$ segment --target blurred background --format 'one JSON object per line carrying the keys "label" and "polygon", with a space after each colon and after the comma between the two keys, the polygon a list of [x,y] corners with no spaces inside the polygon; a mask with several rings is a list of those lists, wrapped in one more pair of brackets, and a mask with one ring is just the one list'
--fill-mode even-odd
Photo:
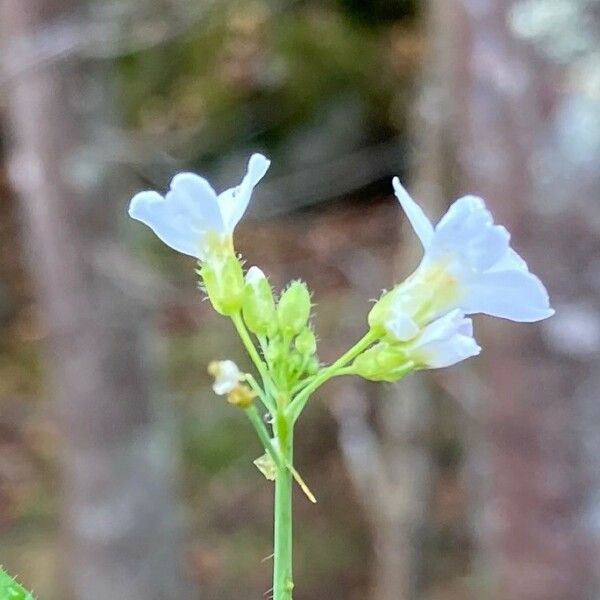
{"label": "blurred background", "polygon": [[232,358],[250,369],[228,322],[213,313],[197,288],[193,261],[166,248],[145,227],[125,217],[129,198],[138,189],[165,189],[174,172],[192,170],[207,176],[219,191],[240,181],[250,152],[265,152],[274,162],[235,238],[249,265],[260,264],[277,287],[300,276],[314,288],[321,359],[328,362],[363,333],[371,299],[414,269],[420,248],[391,193],[391,177],[398,174],[432,217],[438,218],[453,199],[468,191],[485,197],[498,220],[513,232],[513,244],[548,286],[557,316],[534,326],[476,317],[476,333],[484,349],[482,356],[454,368],[412,377],[396,385],[370,385],[352,378],[329,383],[314,398],[297,431],[297,465],[319,500],[315,507],[296,495],[296,599],[399,600],[590,600],[600,598],[600,197],[600,3],[589,0],[0,0],[0,562],[34,589],[40,600],[220,600],[269,597],[272,489],[251,463],[262,451],[243,416],[212,393],[205,367],[211,359]]}

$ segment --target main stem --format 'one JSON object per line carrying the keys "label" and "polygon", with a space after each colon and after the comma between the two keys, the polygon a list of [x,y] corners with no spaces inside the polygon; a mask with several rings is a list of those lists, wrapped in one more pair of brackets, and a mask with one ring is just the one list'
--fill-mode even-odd
{"label": "main stem", "polygon": [[[292,566],[292,472],[282,463],[278,468],[275,480],[274,515],[274,561],[273,584],[273,600],[292,600],[293,581]],[[293,465],[293,427],[281,410],[276,419],[276,432],[281,452],[289,465]]]}

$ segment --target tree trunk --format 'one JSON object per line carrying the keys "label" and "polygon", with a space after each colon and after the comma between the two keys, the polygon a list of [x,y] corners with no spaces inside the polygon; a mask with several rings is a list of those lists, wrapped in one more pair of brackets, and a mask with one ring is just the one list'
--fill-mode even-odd
{"label": "tree trunk", "polygon": [[[117,280],[118,264],[114,263],[118,216],[126,207],[116,204],[115,171],[111,156],[115,149],[109,130],[113,111],[110,75],[105,64],[83,59],[84,27],[93,16],[94,5],[75,0],[0,0],[4,68],[10,83],[5,87],[11,132],[10,171],[13,186],[20,197],[25,237],[38,287],[40,308],[50,333],[49,354],[57,416],[62,435],[63,488],[61,514],[66,547],[63,557],[66,574],[65,594],[78,600],[173,600],[186,597],[181,572],[181,551],[173,495],[173,447],[152,401],[153,359],[148,342],[148,316],[128,291],[127,282]],[[66,52],[56,52],[59,43]]]}
{"label": "tree trunk", "polygon": [[549,0],[502,1],[431,0],[451,36],[443,62],[450,67],[448,112],[454,115],[454,153],[460,165],[458,173],[459,191],[483,195],[499,222],[505,224],[513,234],[513,244],[548,285],[557,316],[537,327],[482,319],[477,323],[491,396],[482,409],[486,464],[490,480],[484,503],[484,540],[499,597],[509,600],[584,600],[599,592],[591,577],[593,560],[597,564],[598,499],[598,432],[600,416],[597,406],[598,374],[594,365],[600,346],[599,287],[600,231],[597,200],[600,187],[597,165],[600,148],[597,99],[598,45],[598,11],[587,0],[559,3]]}
{"label": "tree trunk", "polygon": [[420,548],[419,537],[429,504],[431,459],[427,443],[430,403],[427,390],[420,378],[414,377],[393,388],[394,392],[382,394],[376,399],[379,427],[374,427],[369,415],[369,390],[374,388],[366,384],[358,384],[354,381],[339,383],[335,396],[340,400],[331,405],[339,427],[338,438],[344,459],[370,525],[374,551],[371,599],[376,600],[406,600],[418,597],[420,565]]}

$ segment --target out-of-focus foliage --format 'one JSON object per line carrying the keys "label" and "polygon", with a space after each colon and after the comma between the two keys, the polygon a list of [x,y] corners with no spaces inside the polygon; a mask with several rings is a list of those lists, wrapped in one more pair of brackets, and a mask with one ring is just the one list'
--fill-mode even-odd
{"label": "out-of-focus foliage", "polygon": [[[362,18],[367,5],[369,15],[385,17],[405,17],[412,12],[407,2],[400,2],[392,12],[387,7],[395,3],[368,2],[355,6],[350,2],[340,2],[342,11],[327,3],[275,4],[258,0],[251,2],[220,2],[184,37],[146,51],[122,57],[119,70],[121,91],[129,123],[149,134],[172,135],[181,144],[183,130],[186,161],[216,158],[252,144],[274,153],[280,152],[306,129],[313,126],[333,132],[329,144],[335,143],[335,130],[346,129],[346,138],[340,141],[347,149],[347,134],[352,136],[351,145],[355,147],[391,136],[394,131],[393,99],[397,74],[392,66],[393,44],[389,43],[391,24],[377,25]],[[330,127],[327,122],[336,119],[352,119],[352,128]],[[312,148],[327,156],[329,149]]]}
{"label": "out-of-focus foliage", "polygon": [[[415,2],[371,0],[256,1],[208,0],[199,20],[179,35],[164,35],[164,41],[115,58],[119,108],[125,119],[126,141],[141,154],[133,159],[143,174],[161,187],[173,171],[186,167],[207,174],[234,166],[252,150],[263,150],[274,158],[273,178],[396,138],[401,135],[408,104],[404,79],[415,72],[423,38],[414,26]],[[150,300],[159,304],[158,325],[163,335],[166,384],[158,396],[162,411],[173,409],[173,430],[182,453],[182,491],[186,508],[186,570],[207,597],[235,598],[241,588],[258,597],[267,587],[272,564],[259,560],[272,552],[270,532],[271,489],[251,462],[263,451],[241,415],[214,397],[204,370],[211,359],[230,357],[247,369],[243,355],[237,354],[222,321],[205,317],[189,258],[175,256],[140,228],[130,225],[136,250],[143,245],[149,279],[160,289]],[[0,542],[12,571],[27,574],[27,581],[48,600],[61,599],[56,552],[57,464],[62,442],[47,404],[46,374],[41,367],[40,347],[47,333],[38,323],[27,274],[14,258],[15,242],[4,234],[3,268],[7,274],[7,304],[0,289],[0,391],[2,454],[0,462]],[[307,597],[364,598],[369,550],[368,533],[337,452],[335,425],[326,408],[315,403],[302,426],[297,457],[303,473],[320,500],[316,508],[298,497],[297,572]],[[240,244],[250,261],[268,255],[280,272],[293,268],[295,275],[316,275],[311,256],[298,251],[302,243],[316,248],[333,263],[317,274],[329,283],[344,279],[335,260],[338,224],[324,223],[311,214],[293,219],[296,229],[290,233],[291,219],[271,222],[239,232],[248,239]],[[357,217],[355,244],[363,243],[362,235],[389,238],[389,230]],[[17,232],[15,216],[0,214],[1,220]],[[151,6],[158,19],[171,2]],[[130,0],[140,12],[148,2]],[[384,218],[389,229],[397,230],[392,220]]]}
{"label": "out-of-focus foliage", "polygon": [[359,19],[363,22],[374,23],[396,21],[401,19],[412,18],[417,14],[418,0],[337,0],[339,5],[352,14],[354,18]]}

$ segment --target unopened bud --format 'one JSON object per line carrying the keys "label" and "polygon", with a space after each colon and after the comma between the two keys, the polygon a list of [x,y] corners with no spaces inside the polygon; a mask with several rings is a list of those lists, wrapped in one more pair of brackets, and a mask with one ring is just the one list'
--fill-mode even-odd
{"label": "unopened bud", "polygon": [[239,383],[242,377],[240,370],[234,362],[230,360],[225,360],[223,361],[212,361],[208,367],[208,373],[215,378],[213,389],[217,395],[222,395],[227,394],[233,390]]}
{"label": "unopened bud", "polygon": [[311,305],[310,294],[307,287],[303,282],[297,281],[293,281],[285,291],[281,295],[277,308],[277,314],[280,330],[284,337],[290,338],[300,333],[306,326],[310,315]]}
{"label": "unopened bud", "polygon": [[283,357],[284,353],[280,339],[271,339],[267,348],[265,352],[265,357],[270,365],[277,363],[277,361]]}
{"label": "unopened bud", "polygon": [[296,351],[292,351],[289,355],[287,359],[287,365],[289,373],[298,372],[301,370],[303,363],[303,357]]}
{"label": "unopened bud", "polygon": [[247,273],[245,280],[244,299],[242,308],[244,320],[249,330],[258,335],[266,335],[273,326],[276,320],[275,304],[271,287],[263,272],[258,267],[252,266]]}
{"label": "unopened bud", "polygon": [[316,350],[316,338],[314,333],[310,328],[306,327],[306,328],[302,330],[295,340],[295,345],[296,349],[301,355],[306,356],[311,356],[315,354]]}
{"label": "unopened bud", "polygon": [[256,393],[246,385],[239,384],[229,392],[227,399],[229,403],[239,408],[246,409],[252,406],[253,402],[256,397]]}
{"label": "unopened bud", "polygon": [[312,357],[309,361],[307,365],[305,370],[307,375],[315,375],[319,370],[320,366],[319,362],[316,357]]}
{"label": "unopened bud", "polygon": [[401,351],[393,347],[386,343],[380,343],[364,352],[355,359],[353,366],[356,373],[360,376],[366,379],[376,381],[386,381],[390,382],[399,380],[412,371],[416,365]]}

